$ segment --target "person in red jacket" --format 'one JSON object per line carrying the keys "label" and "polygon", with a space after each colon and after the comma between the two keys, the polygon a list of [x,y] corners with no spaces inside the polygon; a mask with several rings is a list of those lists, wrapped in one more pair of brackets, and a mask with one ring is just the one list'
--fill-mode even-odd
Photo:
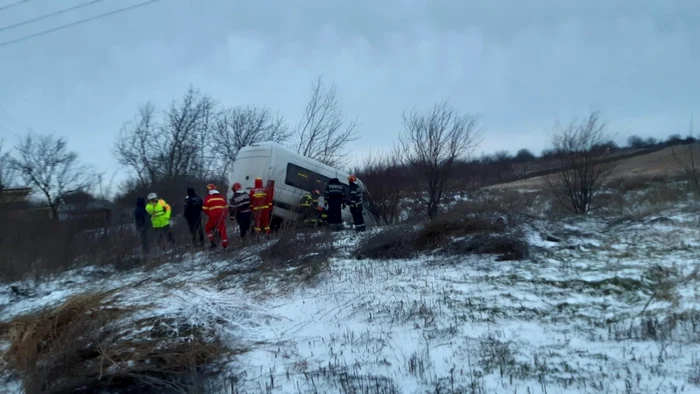
{"label": "person in red jacket", "polygon": [[251,210],[252,208],[254,219],[254,229],[258,236],[263,229],[267,235],[270,233],[269,220],[269,215],[271,202],[268,196],[268,193],[266,189],[263,185],[263,180],[260,178],[255,178],[255,187],[250,192]]}
{"label": "person in red jacket", "polygon": [[202,210],[206,213],[208,220],[205,227],[205,231],[211,243],[211,247],[213,250],[217,246],[214,240],[214,230],[217,230],[221,241],[222,247],[225,248],[228,246],[228,242],[226,230],[226,219],[228,211],[228,205],[225,199],[216,189],[216,185],[212,184],[208,184],[207,187],[208,193],[204,200]]}

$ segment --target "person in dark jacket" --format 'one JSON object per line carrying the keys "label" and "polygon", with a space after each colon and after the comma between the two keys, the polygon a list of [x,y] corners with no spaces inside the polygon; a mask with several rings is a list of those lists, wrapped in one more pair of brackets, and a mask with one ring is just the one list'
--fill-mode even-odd
{"label": "person in dark jacket", "polygon": [[245,238],[246,234],[250,230],[252,219],[252,215],[250,203],[250,195],[243,190],[240,183],[236,182],[232,187],[233,195],[230,200],[229,209],[229,216],[231,220],[235,220],[239,226],[241,238]]}
{"label": "person in dark jacket", "polygon": [[204,233],[202,225],[201,215],[203,204],[203,199],[195,193],[194,188],[188,188],[185,200],[184,216],[187,220],[190,233],[192,237],[192,241],[195,246],[199,245],[204,246]]}
{"label": "person in dark jacket", "polygon": [[149,215],[146,210],[146,203],[145,198],[138,197],[136,202],[136,206],[133,213],[136,228],[140,238],[143,252],[146,253],[148,252],[148,241]]}
{"label": "person in dark jacket", "polygon": [[331,178],[326,186],[324,197],[324,205],[328,208],[327,219],[328,224],[337,228],[342,225],[342,209],[346,208],[345,199],[345,191],[338,178]]}
{"label": "person in dark jacket", "polygon": [[349,186],[348,191],[348,205],[353,218],[354,225],[357,232],[365,231],[365,225],[363,215],[363,192],[359,185],[356,183],[357,179],[353,174],[348,177]]}

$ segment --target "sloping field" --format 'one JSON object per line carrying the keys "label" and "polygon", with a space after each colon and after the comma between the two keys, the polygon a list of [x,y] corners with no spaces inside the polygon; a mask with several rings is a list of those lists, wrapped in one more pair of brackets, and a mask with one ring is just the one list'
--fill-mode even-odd
{"label": "sloping field", "polygon": [[[617,162],[612,177],[616,179],[634,177],[674,176],[681,174],[684,170],[682,165],[691,163],[691,149],[698,167],[700,167],[700,144],[692,144],[666,148],[647,154],[622,159]],[[545,176],[531,178],[490,186],[487,188],[516,188],[539,187],[544,184]]]}
{"label": "sloping field", "polygon": [[[199,253],[187,261],[150,270],[115,272],[97,268],[77,270],[36,285],[20,282],[0,287],[0,324],[9,322],[14,332],[37,319],[37,310],[62,311],[68,297],[83,294],[83,300],[108,291],[113,299],[101,311],[130,311],[105,329],[91,326],[100,345],[88,363],[81,361],[92,342],[70,343],[74,358],[53,358],[60,344],[52,335],[33,360],[39,368],[81,366],[94,368],[91,379],[105,386],[112,383],[103,376],[130,376],[151,370],[155,357],[133,359],[132,343],[152,350],[152,338],[160,338],[171,347],[194,343],[198,351],[203,346],[226,346],[237,350],[218,373],[223,380],[206,391],[214,394],[253,393],[550,393],[697,393],[700,382],[700,294],[697,286],[700,233],[696,216],[674,209],[664,214],[631,220],[574,219],[558,222],[542,220],[523,224],[520,229],[531,249],[530,258],[503,262],[490,255],[460,255],[431,251],[409,259],[355,259],[353,253],[364,239],[397,230],[393,227],[358,235],[337,233],[332,241],[337,251],[315,279],[286,288],[283,284],[296,273],[291,266],[279,276],[255,279],[250,268],[261,245],[249,246],[236,255],[217,257]],[[0,335],[0,393],[22,393],[22,383],[2,362],[24,342],[20,335]],[[69,376],[55,375],[50,383],[73,387]],[[218,342],[194,341],[192,332],[203,332]],[[74,332],[74,338],[84,338],[86,331]]]}

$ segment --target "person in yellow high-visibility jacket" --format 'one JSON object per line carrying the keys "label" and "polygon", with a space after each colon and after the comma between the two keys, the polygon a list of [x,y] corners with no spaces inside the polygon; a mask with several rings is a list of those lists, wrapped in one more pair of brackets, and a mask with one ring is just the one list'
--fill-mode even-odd
{"label": "person in yellow high-visibility jacket", "polygon": [[174,243],[174,239],[170,227],[170,221],[172,210],[165,200],[159,199],[156,193],[151,193],[147,196],[148,202],[146,209],[147,213],[150,214],[152,227],[157,234],[159,242],[161,242],[165,239],[170,243]]}

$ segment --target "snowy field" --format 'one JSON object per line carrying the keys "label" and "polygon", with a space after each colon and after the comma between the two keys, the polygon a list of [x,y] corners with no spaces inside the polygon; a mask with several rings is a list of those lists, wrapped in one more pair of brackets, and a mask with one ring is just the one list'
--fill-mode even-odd
{"label": "snowy field", "polygon": [[[292,268],[262,276],[249,272],[257,259],[256,246],[211,258],[201,253],[183,263],[169,264],[147,271],[113,272],[104,268],[84,268],[38,284],[17,283],[0,287],[0,317],[4,321],[62,301],[73,294],[120,287],[120,303],[144,305],[142,312],[158,316],[181,316],[196,325],[212,325],[223,341],[246,351],[230,360],[218,392],[241,393],[700,393],[700,295],[698,287],[700,224],[697,217],[680,208],[649,217],[626,220],[573,219],[556,223],[543,221],[529,223],[525,231],[531,248],[529,260],[500,262],[493,256],[462,256],[431,254],[410,260],[357,260],[351,254],[360,237],[349,233],[338,234],[334,243],[339,251],[317,276],[302,282]],[[19,384],[6,375],[0,393],[19,392]]]}

